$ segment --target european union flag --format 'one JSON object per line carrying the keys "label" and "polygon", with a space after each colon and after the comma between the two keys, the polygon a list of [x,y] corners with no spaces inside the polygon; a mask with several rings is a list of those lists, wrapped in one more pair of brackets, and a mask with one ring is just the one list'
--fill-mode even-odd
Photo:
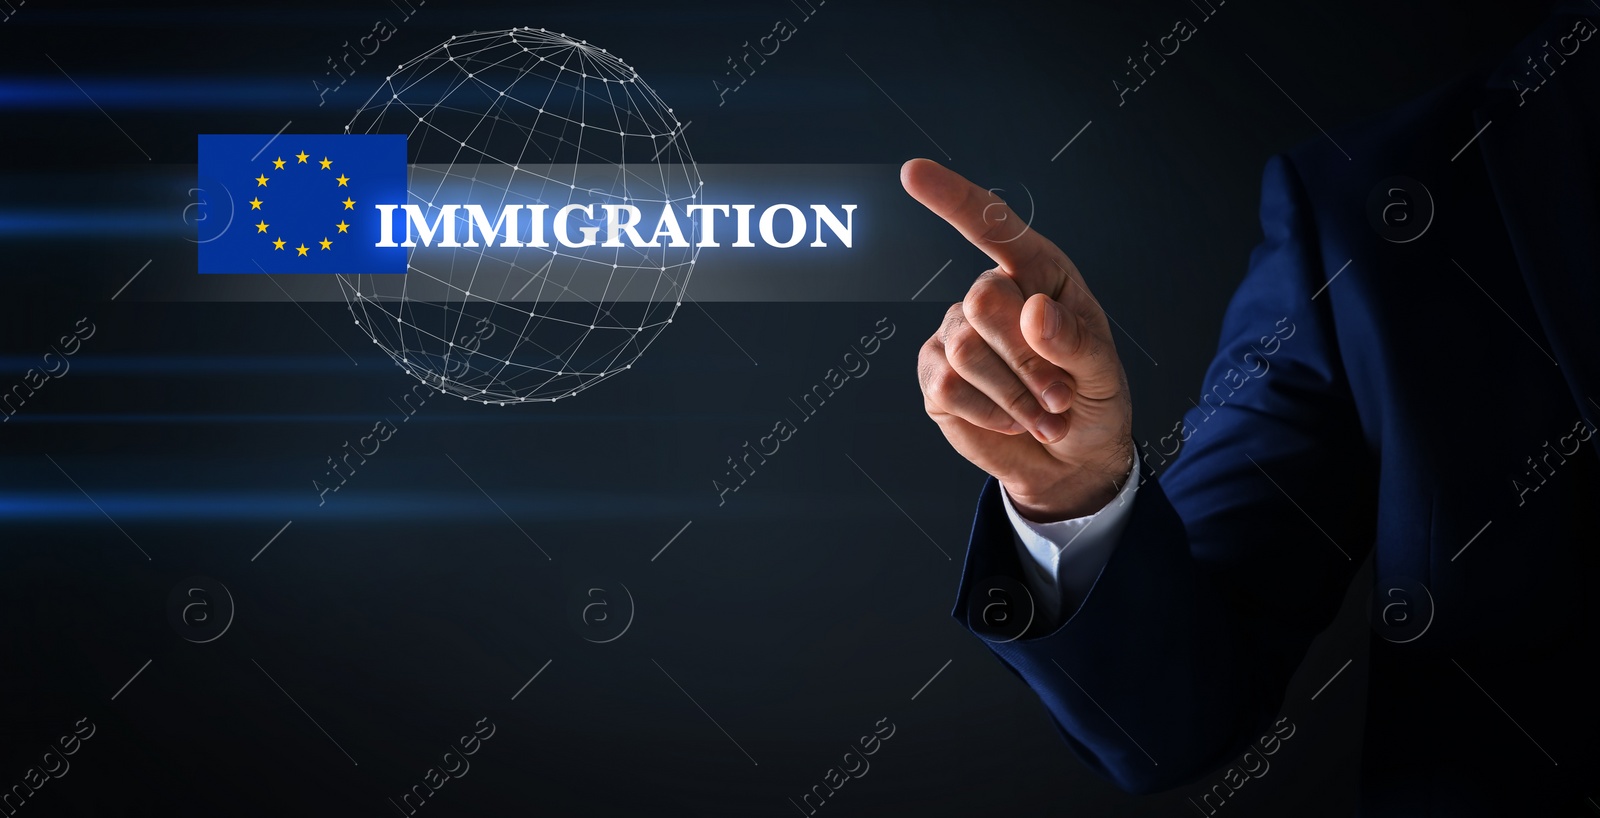
{"label": "european union flag", "polygon": [[218,206],[231,200],[232,219],[215,235],[202,235],[199,240],[199,273],[403,274],[407,269],[406,248],[376,248],[381,223],[374,205],[406,203],[407,156],[405,135],[230,135],[199,135],[199,183],[215,213]]}

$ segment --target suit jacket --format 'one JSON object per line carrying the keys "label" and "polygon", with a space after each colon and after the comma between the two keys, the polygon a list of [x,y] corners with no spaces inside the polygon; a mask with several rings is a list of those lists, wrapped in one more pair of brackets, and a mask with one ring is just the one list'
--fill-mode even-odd
{"label": "suit jacket", "polygon": [[983,613],[997,581],[1022,579],[1017,550],[994,480],[984,486],[954,614],[1036,691],[1071,748],[1085,763],[1127,791],[1151,792],[1193,781],[1265,738],[1309,642],[1331,622],[1358,567],[1372,553],[1376,578],[1362,779],[1363,815],[1556,814],[1600,795],[1596,769],[1596,554],[1600,536],[1600,212],[1596,200],[1600,42],[1577,16],[1558,14],[1496,69],[1465,78],[1384,116],[1273,158],[1264,170],[1260,211],[1264,237],[1226,314],[1218,351],[1193,408],[1169,435],[1141,446],[1147,481],[1138,491],[1122,539],[1081,606],[1066,620],[1001,640]]}

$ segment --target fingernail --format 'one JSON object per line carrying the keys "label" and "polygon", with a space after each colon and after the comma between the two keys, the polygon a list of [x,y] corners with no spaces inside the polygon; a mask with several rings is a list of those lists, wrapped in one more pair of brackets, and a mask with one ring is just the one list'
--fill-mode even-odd
{"label": "fingernail", "polygon": [[1037,423],[1037,433],[1047,443],[1055,443],[1067,433],[1067,425],[1064,419],[1055,414],[1046,414]]}
{"label": "fingernail", "polygon": [[1061,331],[1061,305],[1050,301],[1045,310],[1045,324],[1037,333],[1048,341]]}
{"label": "fingernail", "polygon": [[1041,398],[1046,409],[1052,413],[1059,413],[1065,411],[1070,405],[1072,394],[1071,390],[1063,383],[1058,382],[1053,384],[1042,393]]}

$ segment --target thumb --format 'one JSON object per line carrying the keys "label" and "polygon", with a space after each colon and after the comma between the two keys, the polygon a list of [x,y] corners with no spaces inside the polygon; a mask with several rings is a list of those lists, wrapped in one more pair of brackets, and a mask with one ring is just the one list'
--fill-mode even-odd
{"label": "thumb", "polygon": [[1110,336],[1105,330],[1107,323],[1096,305],[1091,306],[1099,320],[1090,320],[1044,293],[1036,293],[1025,302],[1021,315],[1023,338],[1036,353],[1072,376],[1077,394],[1094,401],[1114,397],[1120,388],[1120,363]]}

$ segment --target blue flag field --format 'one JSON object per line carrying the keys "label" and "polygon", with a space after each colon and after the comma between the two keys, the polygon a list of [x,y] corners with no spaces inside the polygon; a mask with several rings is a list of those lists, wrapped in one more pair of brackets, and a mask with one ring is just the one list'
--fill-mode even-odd
{"label": "blue flag field", "polygon": [[224,191],[206,190],[210,201],[232,200],[232,220],[218,236],[204,238],[198,245],[200,274],[404,274],[407,267],[406,248],[376,248],[380,215],[373,205],[406,203],[406,138],[403,134],[199,135],[199,174],[203,187],[222,185]]}

